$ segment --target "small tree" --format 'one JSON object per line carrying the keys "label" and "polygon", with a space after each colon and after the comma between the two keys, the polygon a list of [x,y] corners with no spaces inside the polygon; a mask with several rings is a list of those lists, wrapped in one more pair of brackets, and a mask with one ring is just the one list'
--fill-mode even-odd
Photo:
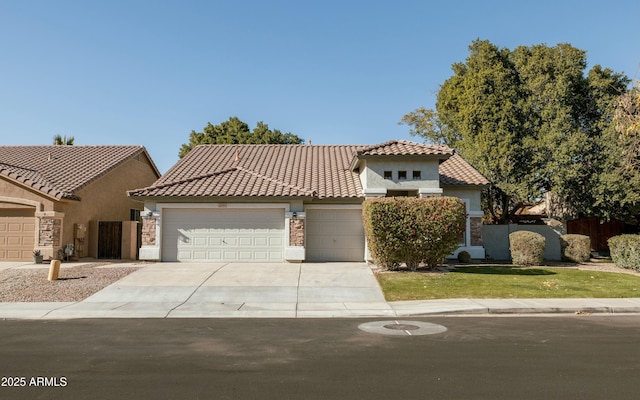
{"label": "small tree", "polygon": [[63,136],[59,135],[55,135],[53,139],[53,144],[56,145],[73,145],[74,143],[74,139],[76,139],[72,136],[68,137],[68,139],[66,135]]}
{"label": "small tree", "polygon": [[365,200],[363,207],[363,218],[369,249],[376,263],[390,269],[397,269],[403,262],[413,271],[422,261],[430,268],[434,268],[459,246],[460,238],[466,226],[466,214],[464,202],[454,197],[404,198],[384,198]]}

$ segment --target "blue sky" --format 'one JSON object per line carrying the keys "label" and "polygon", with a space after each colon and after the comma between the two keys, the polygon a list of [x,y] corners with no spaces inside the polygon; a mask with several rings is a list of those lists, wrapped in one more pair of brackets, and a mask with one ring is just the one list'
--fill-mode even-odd
{"label": "blue sky", "polygon": [[316,144],[365,144],[397,139],[419,140],[408,135],[408,127],[396,124],[404,114],[421,106],[434,107],[438,86],[451,76],[451,64],[466,60],[470,43],[477,37],[511,49],[521,45],[569,43],[587,52],[589,67],[599,64],[637,79],[640,62],[640,4],[637,0],[581,1],[414,1],[406,0],[242,1],[145,1],[141,0],[69,1],[0,0],[0,145],[51,144],[54,134],[74,136],[77,145],[114,144],[140,144],[146,147],[162,173],[175,163],[180,145],[188,141],[190,130],[200,131],[209,121],[215,125],[235,115],[253,127],[262,120],[272,128],[294,133]]}

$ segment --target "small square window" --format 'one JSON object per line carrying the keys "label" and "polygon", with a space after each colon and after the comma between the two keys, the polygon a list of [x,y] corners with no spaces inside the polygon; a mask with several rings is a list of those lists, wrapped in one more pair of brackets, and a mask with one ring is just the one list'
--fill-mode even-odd
{"label": "small square window", "polygon": [[130,221],[141,221],[141,211],[137,209],[130,209]]}
{"label": "small square window", "polygon": [[391,180],[392,178],[392,171],[384,171],[384,179],[386,179]]}
{"label": "small square window", "polygon": [[398,171],[398,179],[401,180],[406,180],[407,178],[407,171]]}
{"label": "small square window", "polygon": [[418,171],[414,170],[413,173],[413,179],[416,180],[420,180],[421,178],[421,171],[417,170]]}

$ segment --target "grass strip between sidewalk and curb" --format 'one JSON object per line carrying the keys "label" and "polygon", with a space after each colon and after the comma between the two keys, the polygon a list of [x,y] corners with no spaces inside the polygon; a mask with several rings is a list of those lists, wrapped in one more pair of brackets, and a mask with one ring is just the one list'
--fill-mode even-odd
{"label": "grass strip between sidewalk and curb", "polygon": [[456,298],[629,298],[640,297],[640,276],[618,273],[548,267],[523,267],[483,265],[484,266],[459,266],[448,271],[384,272],[376,274],[387,301],[422,300]]}

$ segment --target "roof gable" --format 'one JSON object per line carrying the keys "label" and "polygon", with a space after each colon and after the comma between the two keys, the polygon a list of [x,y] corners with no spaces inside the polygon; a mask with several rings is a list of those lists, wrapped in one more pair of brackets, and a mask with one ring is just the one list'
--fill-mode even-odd
{"label": "roof gable", "polygon": [[428,145],[402,140],[394,140],[376,145],[368,146],[360,150],[356,154],[356,156],[361,156],[382,155],[386,156],[391,155],[410,156],[420,156],[424,155],[433,156],[445,156],[444,159],[454,154],[453,149],[443,145]]}
{"label": "roof gable", "polygon": [[142,146],[73,146],[0,146],[0,175],[21,185],[29,187],[55,199],[78,199],[77,192],[81,189],[126,161],[143,153],[159,177],[157,169]]}

